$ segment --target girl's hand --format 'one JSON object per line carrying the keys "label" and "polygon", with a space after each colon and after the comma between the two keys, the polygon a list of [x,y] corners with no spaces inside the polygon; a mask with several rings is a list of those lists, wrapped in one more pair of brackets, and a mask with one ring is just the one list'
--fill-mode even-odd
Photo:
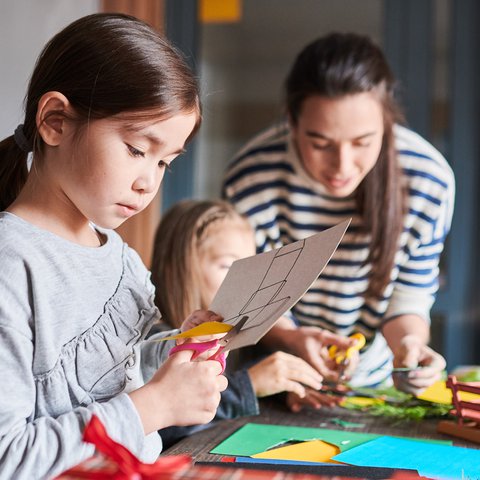
{"label": "girl's hand", "polygon": [[[180,328],[181,332],[184,332],[206,322],[223,322],[223,317],[210,310],[196,310],[185,319]],[[226,334],[220,334],[216,335],[207,335],[191,338],[183,338],[177,339],[177,344],[201,342],[206,342],[223,337]],[[218,346],[212,350],[206,351],[196,358],[199,360],[203,360],[208,358],[218,350]],[[228,352],[224,355],[228,356]]]}
{"label": "girl's hand", "polygon": [[408,372],[398,372],[393,374],[394,385],[400,390],[416,395],[435,382],[441,379],[442,372],[446,367],[446,362],[444,358],[425,344],[418,336],[412,335],[406,335],[401,340],[397,349],[394,353],[393,367],[406,367],[413,368],[418,366],[422,368]]}
{"label": "girl's hand", "polygon": [[286,401],[287,405],[292,412],[297,413],[301,411],[305,406],[316,409],[320,409],[322,406],[333,407],[339,404],[342,399],[341,397],[333,396],[310,389],[306,389],[305,396],[301,397],[294,393],[288,393]]}
{"label": "girl's hand", "polygon": [[184,332],[193,328],[203,323],[213,321],[219,322],[223,322],[223,317],[210,310],[196,310],[186,318],[183,322],[180,328],[181,331]]}
{"label": "girl's hand", "polygon": [[220,393],[227,388],[228,382],[225,376],[220,375],[221,367],[220,362],[212,361],[190,362],[192,351],[181,351],[168,358],[147,384],[129,394],[139,414],[146,434],[170,426],[183,426],[208,423],[214,418],[220,399]]}
{"label": "girl's hand", "polygon": [[306,362],[300,358],[284,352],[279,351],[269,356],[248,369],[253,388],[257,397],[263,397],[286,391],[295,393],[300,397],[304,397],[306,393],[306,385],[316,390],[320,389],[322,384],[322,376]]}
{"label": "girl's hand", "polygon": [[[337,365],[329,356],[328,347],[335,344],[339,350],[344,350],[354,345],[355,341],[353,340],[316,327],[299,327],[297,328],[285,330],[285,334],[289,338],[284,340],[288,347],[290,352],[302,358],[315,368],[321,374],[325,380],[337,382],[344,373],[344,369],[341,365]],[[356,362],[350,362],[353,366],[348,370],[348,374],[351,374],[351,369],[356,367]]]}

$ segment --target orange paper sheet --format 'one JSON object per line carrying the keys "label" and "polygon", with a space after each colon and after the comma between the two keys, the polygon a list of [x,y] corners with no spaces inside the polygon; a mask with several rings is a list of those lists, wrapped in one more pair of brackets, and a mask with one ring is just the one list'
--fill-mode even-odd
{"label": "orange paper sheet", "polygon": [[301,461],[318,462],[327,462],[334,456],[340,453],[340,449],[336,446],[320,440],[313,440],[273,449],[260,453],[252,455],[252,458]]}

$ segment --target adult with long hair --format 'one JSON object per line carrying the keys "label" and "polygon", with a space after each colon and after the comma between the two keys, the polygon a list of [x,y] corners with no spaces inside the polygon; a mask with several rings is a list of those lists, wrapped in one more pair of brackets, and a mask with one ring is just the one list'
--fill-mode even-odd
{"label": "adult with long hair", "polygon": [[351,381],[353,385],[372,386],[389,381],[393,362],[396,367],[425,367],[393,376],[396,386],[415,393],[437,380],[445,366],[444,358],[429,347],[430,310],[438,287],[439,259],[451,222],[454,199],[454,177],[446,160],[435,148],[417,134],[401,125],[402,116],[394,95],[395,80],[381,49],[368,37],[351,33],[333,33],[310,42],[298,55],[286,79],[286,121],[259,134],[239,152],[227,171],[224,184],[224,195],[255,226],[257,248],[260,252],[286,244],[327,228],[349,217],[352,222],[340,246],[320,277],[292,310],[292,318],[278,323],[264,339],[267,345],[294,353],[309,361],[324,377],[338,379],[338,370],[329,368],[322,335],[326,330],[343,336],[359,331],[366,336],[367,342],[361,353],[360,363]]}

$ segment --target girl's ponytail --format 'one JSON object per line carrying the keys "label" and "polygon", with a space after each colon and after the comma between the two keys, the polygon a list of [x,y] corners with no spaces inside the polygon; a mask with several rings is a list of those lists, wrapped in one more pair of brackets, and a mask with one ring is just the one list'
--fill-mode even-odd
{"label": "girl's ponytail", "polygon": [[[22,144],[18,134],[10,136],[0,142],[0,211],[3,211],[15,200],[26,181],[28,173],[27,160],[29,150],[27,141]],[[26,140],[24,135],[22,139]]]}

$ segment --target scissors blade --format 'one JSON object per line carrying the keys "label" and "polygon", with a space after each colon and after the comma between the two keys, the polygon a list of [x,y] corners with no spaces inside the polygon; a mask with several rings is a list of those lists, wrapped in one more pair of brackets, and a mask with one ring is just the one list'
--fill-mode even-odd
{"label": "scissors blade", "polygon": [[228,350],[228,345],[232,339],[236,337],[240,332],[243,327],[249,318],[247,315],[246,315],[241,318],[225,336],[218,340],[218,345],[223,346],[223,350]]}

